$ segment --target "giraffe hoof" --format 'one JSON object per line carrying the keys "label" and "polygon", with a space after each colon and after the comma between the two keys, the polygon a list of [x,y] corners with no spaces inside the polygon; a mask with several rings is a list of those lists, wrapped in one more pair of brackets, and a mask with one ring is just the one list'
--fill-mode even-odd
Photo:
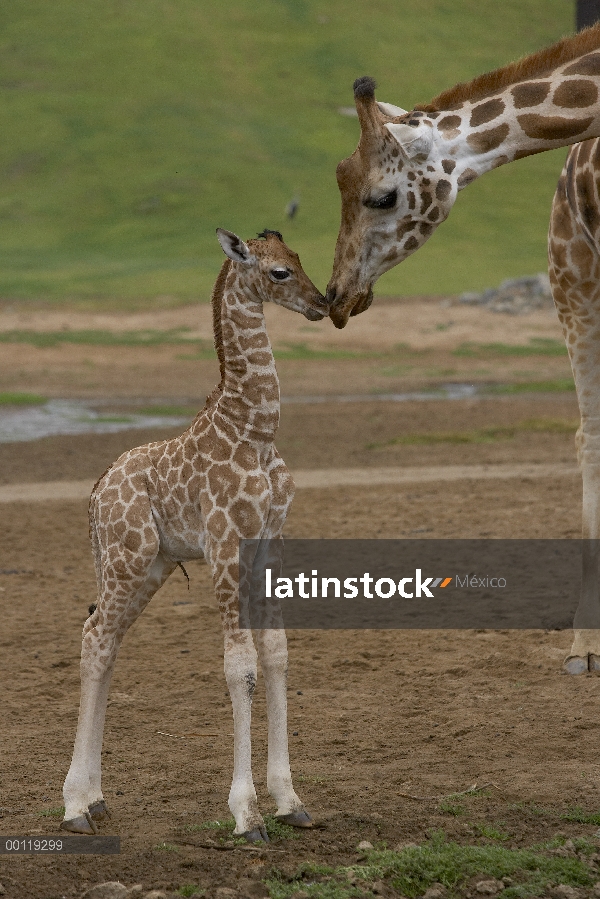
{"label": "giraffe hoof", "polygon": [[69,832],[88,835],[95,835],[98,831],[89,813],[67,820],[63,820],[60,825],[60,829]]}
{"label": "giraffe hoof", "polygon": [[258,843],[262,842],[267,843],[270,841],[264,824],[249,831],[244,832],[242,835],[248,843]]}
{"label": "giraffe hoof", "polygon": [[283,824],[298,828],[313,828],[313,822],[309,814],[305,810],[300,810],[288,814],[276,816],[276,820]]}
{"label": "giraffe hoof", "polygon": [[91,804],[88,808],[89,814],[94,821],[102,821],[112,816],[104,800],[101,800]]}
{"label": "giraffe hoof", "polygon": [[600,656],[593,653],[590,653],[588,657],[588,670],[591,672],[600,672]]}
{"label": "giraffe hoof", "polygon": [[580,675],[586,673],[588,670],[588,657],[568,656],[564,663],[563,667],[566,673],[570,675]]}

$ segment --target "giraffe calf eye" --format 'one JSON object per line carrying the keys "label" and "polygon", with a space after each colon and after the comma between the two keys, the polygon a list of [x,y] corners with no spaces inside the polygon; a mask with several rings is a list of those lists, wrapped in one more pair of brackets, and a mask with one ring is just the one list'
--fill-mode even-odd
{"label": "giraffe calf eye", "polygon": [[286,269],[281,268],[278,268],[271,270],[270,275],[272,279],[277,281],[281,281],[285,280],[290,277],[290,272]]}
{"label": "giraffe calf eye", "polygon": [[397,190],[395,189],[379,198],[370,198],[365,201],[366,206],[373,209],[391,209],[396,205],[397,199]]}

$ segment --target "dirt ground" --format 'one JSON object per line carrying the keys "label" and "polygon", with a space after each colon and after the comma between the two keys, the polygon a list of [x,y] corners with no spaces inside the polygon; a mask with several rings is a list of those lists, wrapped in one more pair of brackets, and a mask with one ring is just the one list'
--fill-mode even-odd
{"label": "dirt ground", "polygon": [[[291,759],[296,788],[320,827],[258,850],[214,845],[195,825],[229,817],[227,804],[233,752],[231,708],[224,679],[218,614],[206,565],[190,564],[191,590],[180,572],[174,574],[128,634],[117,663],[108,711],[103,758],[103,787],[113,815],[100,832],[121,835],[120,856],[0,857],[0,881],[7,899],[77,897],[91,884],[111,880],[173,891],[194,883],[210,898],[224,885],[251,899],[267,895],[262,881],[272,866],[291,874],[302,861],[353,864],[359,841],[420,842],[439,828],[460,842],[480,841],[484,825],[503,829],[511,846],[528,846],[557,834],[592,837],[598,827],[561,818],[577,807],[597,813],[600,802],[598,677],[566,677],[560,667],[570,644],[570,632],[376,631],[290,632],[289,710]],[[57,835],[62,781],[69,765],[77,716],[80,632],[95,591],[84,501],[0,505],[1,689],[0,831],[6,835]],[[470,443],[388,444],[398,435],[468,432],[543,418],[576,424],[574,393],[548,393],[449,401],[284,404],[278,446],[291,469],[575,461],[573,433],[516,430],[514,435]],[[576,537],[580,534],[581,490],[578,476],[298,490],[286,533],[296,537]],[[530,336],[559,338],[557,322],[549,312],[514,318],[427,302],[411,306],[386,302],[360,318],[348,346],[430,342],[425,356],[410,360],[410,370],[386,376],[378,359],[311,360],[279,364],[284,395],[372,393],[449,380],[511,381],[569,376],[564,357],[485,359],[486,374],[476,373],[482,362],[454,357],[451,350],[464,341],[526,343]],[[0,390],[33,390],[56,396],[197,398],[214,384],[215,364],[177,360],[173,347],[137,350],[64,345],[53,350],[6,343],[0,363]],[[168,434],[130,431],[117,434],[50,438],[29,443],[0,445],[0,481],[5,484],[96,477],[124,449]],[[259,680],[253,715],[255,781],[262,812],[274,811],[266,790],[265,698]],[[60,327],[38,312],[16,324],[6,309],[0,315],[0,329]],[[487,788],[451,812],[440,799],[476,784]],[[69,327],[105,327],[66,316]],[[332,333],[323,346],[337,346],[346,332]],[[175,326],[137,320],[127,328]]]}

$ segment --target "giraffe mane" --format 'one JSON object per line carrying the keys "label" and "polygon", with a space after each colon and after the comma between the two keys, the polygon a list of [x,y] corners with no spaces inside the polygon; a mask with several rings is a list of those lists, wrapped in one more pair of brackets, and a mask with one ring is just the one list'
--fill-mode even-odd
{"label": "giraffe mane", "polygon": [[479,76],[469,82],[462,82],[434,97],[429,104],[417,105],[415,109],[427,112],[435,112],[457,108],[465,102],[482,99],[520,82],[533,78],[546,76],[559,66],[594,50],[600,48],[600,22],[576,35],[564,39],[554,45],[491,72]]}
{"label": "giraffe mane", "polygon": [[211,298],[213,317],[213,325],[214,345],[218,358],[220,370],[220,387],[224,379],[225,373],[225,359],[222,334],[222,300],[226,281],[231,265],[231,260],[225,259],[213,288]]}

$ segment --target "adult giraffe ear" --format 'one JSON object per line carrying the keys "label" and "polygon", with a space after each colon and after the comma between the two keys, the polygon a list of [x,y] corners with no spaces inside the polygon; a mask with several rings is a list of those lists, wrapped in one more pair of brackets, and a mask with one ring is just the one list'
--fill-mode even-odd
{"label": "adult giraffe ear", "polygon": [[405,123],[387,123],[385,126],[399,144],[404,154],[410,159],[416,159],[417,157],[426,158],[431,151],[433,144],[433,130],[430,126],[423,124],[416,126],[411,126]]}
{"label": "adult giraffe ear", "polygon": [[225,229],[217,228],[216,231],[219,242],[224,252],[231,260],[242,263],[247,264],[251,261],[251,254],[247,245],[242,239],[232,232]]}
{"label": "adult giraffe ear", "polygon": [[387,116],[391,118],[399,117],[405,115],[408,111],[392,104],[387,103],[380,101],[376,101],[379,108],[382,113]]}

